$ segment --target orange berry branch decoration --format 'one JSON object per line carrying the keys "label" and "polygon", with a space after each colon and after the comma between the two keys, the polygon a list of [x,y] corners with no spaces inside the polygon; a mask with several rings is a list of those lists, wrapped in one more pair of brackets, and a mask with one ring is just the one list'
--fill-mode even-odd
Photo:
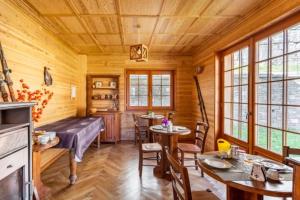
{"label": "orange berry branch decoration", "polygon": [[25,83],[23,79],[20,79],[21,87],[21,89],[16,91],[18,95],[17,100],[20,102],[33,102],[31,101],[38,103],[33,107],[32,108],[32,117],[33,121],[38,122],[41,118],[43,111],[48,103],[51,99],[54,93],[46,89],[44,85],[42,85],[42,87],[43,88],[32,91],[31,92],[29,86]]}

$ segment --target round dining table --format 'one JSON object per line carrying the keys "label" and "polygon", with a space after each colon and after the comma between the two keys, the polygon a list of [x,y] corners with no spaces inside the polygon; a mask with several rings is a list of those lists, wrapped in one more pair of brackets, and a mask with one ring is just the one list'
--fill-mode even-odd
{"label": "round dining table", "polygon": [[187,135],[191,133],[191,130],[185,127],[181,126],[173,126],[173,130],[168,132],[167,128],[164,128],[160,125],[153,125],[155,126],[150,126],[150,131],[161,136],[159,142],[162,147],[163,150],[161,154],[161,158],[159,164],[159,165],[154,168],[153,172],[155,176],[160,178],[164,178],[171,181],[171,177],[169,168],[169,164],[165,150],[165,147],[168,147],[170,154],[176,158],[177,159],[178,158],[177,147],[178,141],[178,137],[181,135]]}
{"label": "round dining table", "polygon": [[[164,118],[165,117],[164,115],[156,114],[152,115],[150,114],[147,114],[143,115],[138,116],[143,119],[148,120],[149,127],[150,127],[154,125],[154,120],[159,120]],[[150,129],[149,142],[152,143],[153,141],[153,135]]]}
{"label": "round dining table", "polygon": [[[288,171],[280,173],[280,176],[285,179],[281,181],[270,181],[268,180],[264,182],[253,180],[250,176],[251,171],[252,167],[251,167],[254,162],[260,162],[264,160],[269,160],[263,157],[257,155],[253,155],[247,154],[247,157],[250,157],[249,162],[248,160],[242,161],[235,159],[226,159],[226,161],[232,164],[232,168],[225,170],[212,167],[205,163],[205,159],[217,159],[217,152],[207,152],[207,153],[200,155],[200,160],[199,165],[202,171],[211,177],[225,184],[226,184],[227,195],[226,200],[263,200],[264,195],[265,196],[279,197],[286,198],[292,196],[292,189],[293,185],[292,176],[292,170],[288,166],[278,163],[278,164],[283,166]],[[276,161],[270,160],[270,162],[276,163]],[[245,170],[248,168],[249,170]]]}

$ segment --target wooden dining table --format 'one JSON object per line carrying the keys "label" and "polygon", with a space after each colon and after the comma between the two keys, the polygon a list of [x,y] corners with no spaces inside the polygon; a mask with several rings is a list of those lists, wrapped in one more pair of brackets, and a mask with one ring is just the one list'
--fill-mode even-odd
{"label": "wooden dining table", "polygon": [[[143,119],[148,120],[148,124],[150,128],[152,126],[154,125],[154,121],[157,120],[163,119],[165,117],[164,115],[156,114],[152,115],[150,114],[146,114],[144,115],[140,115],[139,117]],[[150,134],[149,137],[149,142],[152,143],[153,141],[153,131],[152,133],[150,129],[149,134]]]}
{"label": "wooden dining table", "polygon": [[[225,184],[226,184],[227,196],[226,200],[262,200],[263,196],[282,197],[292,197],[292,192],[293,178],[292,169],[284,164],[285,172],[280,172],[280,176],[284,179],[280,181],[270,181],[262,182],[254,180],[250,177],[252,167],[253,163],[259,163],[266,160],[272,162],[276,162],[260,156],[246,154],[245,159],[224,159],[233,165],[230,169],[220,169],[214,168],[205,163],[205,159],[218,159],[217,152],[209,152],[199,156],[199,163],[201,170],[209,176]],[[279,163],[278,164],[283,166],[283,164]]]}
{"label": "wooden dining table", "polygon": [[160,178],[164,178],[168,180],[171,180],[170,172],[169,168],[169,164],[165,150],[165,147],[168,147],[170,154],[176,159],[178,159],[178,154],[177,149],[178,139],[179,135],[187,135],[191,133],[191,130],[185,127],[181,126],[173,126],[174,129],[172,131],[168,131],[167,128],[164,128],[160,125],[156,125],[154,126],[150,126],[149,128],[153,133],[158,134],[161,136],[159,142],[161,145],[163,150],[161,156],[160,162],[159,165],[154,168],[153,172],[155,176]]}

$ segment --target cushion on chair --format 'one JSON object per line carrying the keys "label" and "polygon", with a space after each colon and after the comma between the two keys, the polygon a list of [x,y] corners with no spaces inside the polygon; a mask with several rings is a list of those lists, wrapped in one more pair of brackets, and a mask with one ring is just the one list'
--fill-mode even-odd
{"label": "cushion on chair", "polygon": [[142,145],[142,150],[145,152],[157,152],[162,151],[162,148],[160,144],[158,143],[145,143],[143,144]]}
{"label": "cushion on chair", "polygon": [[178,143],[178,149],[179,149],[184,152],[189,153],[201,153],[201,151],[200,147],[194,144],[184,143]]}
{"label": "cushion on chair", "polygon": [[219,198],[211,192],[203,191],[192,191],[192,199],[195,200],[219,200]]}

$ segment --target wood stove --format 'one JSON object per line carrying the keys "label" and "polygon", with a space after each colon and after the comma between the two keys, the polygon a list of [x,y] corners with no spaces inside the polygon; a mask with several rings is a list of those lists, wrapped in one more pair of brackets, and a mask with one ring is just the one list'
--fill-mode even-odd
{"label": "wood stove", "polygon": [[31,107],[35,104],[31,103],[0,103],[0,200],[32,200],[32,160],[32,138]]}

